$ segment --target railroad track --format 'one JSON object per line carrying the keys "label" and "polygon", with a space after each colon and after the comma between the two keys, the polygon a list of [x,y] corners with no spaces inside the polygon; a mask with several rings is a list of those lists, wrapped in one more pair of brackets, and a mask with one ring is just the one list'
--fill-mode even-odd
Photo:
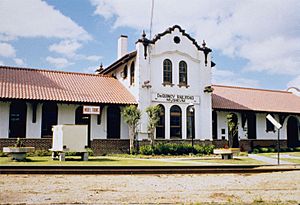
{"label": "railroad track", "polygon": [[221,165],[199,166],[54,166],[0,166],[0,174],[101,174],[105,175],[112,174],[118,175],[123,174],[207,174],[230,173],[259,173],[272,172],[293,171],[300,170],[300,166],[298,165],[279,166],[269,165],[260,166],[258,165],[227,165],[219,166]]}

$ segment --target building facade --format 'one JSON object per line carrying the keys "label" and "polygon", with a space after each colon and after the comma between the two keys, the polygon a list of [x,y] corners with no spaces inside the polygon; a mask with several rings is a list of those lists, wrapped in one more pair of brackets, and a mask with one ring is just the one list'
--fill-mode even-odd
{"label": "building facade", "polygon": [[[16,137],[23,137],[28,144],[47,149],[51,147],[52,126],[58,124],[88,124],[88,144],[99,154],[111,152],[125,152],[129,149],[128,134],[128,127],[124,122],[119,110],[126,105],[135,104],[143,112],[138,131],[138,140],[147,143],[148,135],[147,129],[148,119],[145,111],[148,106],[159,105],[162,110],[159,124],[156,129],[156,140],[160,142],[190,142],[212,144],[221,147],[227,144],[228,134],[227,118],[230,113],[236,121],[239,130],[233,138],[233,145],[249,151],[256,146],[272,146],[276,144],[277,131],[266,119],[266,114],[271,114],[283,125],[280,136],[282,145],[292,147],[300,146],[300,98],[289,92],[211,85],[211,69],[215,64],[211,60],[211,51],[204,42],[200,45],[179,26],[176,25],[157,35],[151,40],[147,39],[145,33],[136,43],[136,51],[127,52],[127,36],[121,36],[118,41],[118,59],[105,69],[101,67],[97,70],[97,74],[87,74],[22,68],[0,67],[0,147],[6,146],[13,143]],[[100,113],[95,115],[82,114],[85,105],[92,105],[100,108]]]}

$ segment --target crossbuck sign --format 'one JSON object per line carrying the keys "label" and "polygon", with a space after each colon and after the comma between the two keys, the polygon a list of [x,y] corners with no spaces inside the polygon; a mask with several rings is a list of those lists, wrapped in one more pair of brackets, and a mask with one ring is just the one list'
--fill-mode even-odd
{"label": "crossbuck sign", "polygon": [[269,113],[266,118],[278,129],[279,129],[283,126],[278,122],[277,122]]}

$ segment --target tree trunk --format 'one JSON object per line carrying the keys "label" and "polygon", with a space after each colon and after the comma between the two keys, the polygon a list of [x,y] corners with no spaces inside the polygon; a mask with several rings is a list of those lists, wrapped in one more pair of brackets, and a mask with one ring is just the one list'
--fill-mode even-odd
{"label": "tree trunk", "polygon": [[130,146],[130,154],[133,154],[134,150],[134,137],[135,133],[134,132],[134,128],[132,127],[129,128],[129,132]]}
{"label": "tree trunk", "polygon": [[233,144],[233,136],[231,131],[228,136],[228,140],[229,146],[228,144],[229,148],[232,148]]}

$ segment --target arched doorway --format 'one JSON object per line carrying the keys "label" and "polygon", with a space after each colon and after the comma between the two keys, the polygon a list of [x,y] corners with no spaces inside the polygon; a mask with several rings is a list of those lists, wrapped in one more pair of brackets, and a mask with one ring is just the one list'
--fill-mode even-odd
{"label": "arched doorway", "polygon": [[165,109],[163,105],[159,104],[158,106],[161,108],[160,117],[158,124],[156,127],[156,138],[159,139],[164,139],[165,137]]}
{"label": "arched doorway", "polygon": [[88,147],[90,147],[90,115],[86,114],[83,114],[83,106],[79,106],[76,110],[75,117],[75,124],[78,125],[88,125]]}
{"label": "arched doorway", "polygon": [[9,137],[11,138],[15,138],[19,137],[21,138],[25,138],[26,134],[26,124],[27,110],[27,106],[25,102],[12,102],[10,105],[9,124]]}
{"label": "arched doorway", "polygon": [[195,139],[195,123],[194,106],[188,106],[186,112],[187,110],[187,122],[186,120],[187,124],[187,139]]}
{"label": "arched doorway", "polygon": [[213,140],[214,139],[218,139],[218,135],[217,131],[218,132],[217,117],[217,113],[218,112],[214,111],[212,113],[212,130],[213,128],[212,133]]}
{"label": "arched doorway", "polygon": [[41,133],[42,137],[52,137],[52,127],[53,125],[57,125],[58,114],[58,110],[57,105],[56,103],[49,102],[51,103],[44,103],[42,109],[42,128]]}
{"label": "arched doorway", "polygon": [[120,109],[118,106],[112,105],[107,108],[107,139],[120,139],[120,119],[121,121],[120,113]]}
{"label": "arched doorway", "polygon": [[[239,147],[238,130],[238,117],[235,113],[231,113],[227,116],[228,124],[228,136],[229,142],[230,140],[230,137],[232,137],[232,145],[233,148],[237,148]],[[229,126],[229,122],[231,122],[233,126],[234,125],[231,132],[230,131]],[[229,144],[230,146],[231,142]]]}
{"label": "arched doorway", "polygon": [[170,138],[182,138],[182,115],[181,108],[179,106],[175,105],[173,105],[170,109]]}
{"label": "arched doorway", "polygon": [[299,133],[299,122],[297,118],[292,116],[288,118],[287,125],[287,143],[288,147],[296,147],[300,146]]}

